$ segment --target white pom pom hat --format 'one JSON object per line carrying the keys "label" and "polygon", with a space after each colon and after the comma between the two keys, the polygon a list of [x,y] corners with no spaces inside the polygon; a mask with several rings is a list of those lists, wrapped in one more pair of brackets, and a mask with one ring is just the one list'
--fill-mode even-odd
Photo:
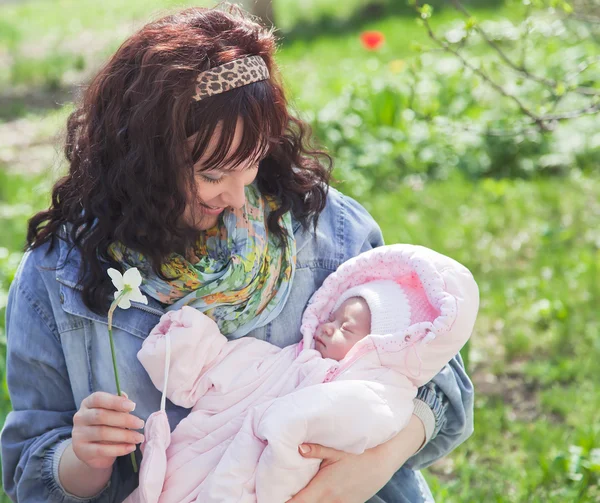
{"label": "white pom pom hat", "polygon": [[333,308],[332,312],[336,310],[347,300],[354,297],[359,297],[365,300],[371,312],[371,334],[384,335],[404,332],[411,325],[411,309],[408,298],[403,288],[393,280],[378,280],[355,286],[345,291],[339,298]]}

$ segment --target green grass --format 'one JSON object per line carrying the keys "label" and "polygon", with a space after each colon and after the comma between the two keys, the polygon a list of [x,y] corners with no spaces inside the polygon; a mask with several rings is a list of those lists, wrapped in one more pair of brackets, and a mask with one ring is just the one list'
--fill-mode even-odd
{"label": "green grass", "polygon": [[[355,12],[369,3],[362,0],[343,2],[279,0],[275,2],[276,14],[281,20],[277,26],[283,43],[278,58],[286,83],[299,109],[318,109],[338,93],[351,75],[371,71],[378,60],[384,62],[409,57],[413,54],[412,43],[428,41],[424,30],[417,25],[414,11],[402,1],[388,0],[381,9],[361,16]],[[84,76],[93,71],[118,47],[127,36],[144,23],[180,7],[196,5],[214,5],[212,1],[137,0],[124,3],[119,0],[107,0],[99,4],[90,0],[61,0],[54,2],[31,0],[24,3],[13,3],[0,7],[0,46],[9,56],[9,71],[0,74],[0,93],[12,89],[38,89],[49,93],[70,84],[75,74]],[[386,45],[376,58],[359,44],[358,33],[369,28],[384,32]],[[482,18],[515,17],[518,12],[512,7],[498,6],[495,0],[472,2],[480,6],[474,12]],[[441,10],[432,22],[434,26],[439,26],[456,17],[456,12],[447,8]],[[25,110],[17,108],[13,113],[18,114]]]}
{"label": "green grass", "polygon": [[[116,26],[129,25],[133,27],[152,20],[159,14],[190,6],[211,6],[222,2],[211,0],[134,0],[128,2],[117,0],[106,0],[100,3],[89,0],[56,0],[49,2],[42,0],[30,0],[26,2],[11,2],[1,7],[2,19],[0,23],[0,43],[10,49],[14,49],[24,44],[32,45],[37,42],[58,41],[74,39],[80,36],[82,31],[102,33],[113,30]],[[390,13],[412,15],[412,8],[408,7],[406,2],[391,0],[381,0],[370,2],[363,0],[348,0],[344,2],[332,2],[325,0],[306,0],[300,3],[295,0],[274,0],[275,12],[278,28],[284,33],[292,31],[298,35],[307,32],[307,24],[316,27],[323,26],[323,30],[345,29],[348,24],[346,20],[354,15],[362,19],[370,17],[368,13],[359,10],[372,3],[382,5],[381,9],[373,11],[373,15]],[[502,4],[502,0],[476,0],[465,3],[473,5],[479,9],[488,7],[488,13]],[[443,7],[444,0],[429,2]]]}
{"label": "green grass", "polygon": [[457,180],[427,185],[415,192],[410,186],[396,193],[364,201],[383,228],[387,241],[424,244],[456,258],[472,269],[481,289],[481,312],[469,348],[469,370],[478,387],[474,437],[433,471],[441,477],[428,476],[439,502],[556,502],[599,501],[600,435],[599,415],[600,391],[594,384],[600,382],[600,321],[597,314],[600,303],[600,205],[600,179],[575,177],[567,180],[547,180],[532,182],[487,180],[473,184]]}
{"label": "green grass", "polygon": [[[333,34],[325,32],[315,39],[302,39],[284,43],[278,58],[286,84],[297,106],[301,111],[312,110],[319,110],[343,91],[348,82],[358,75],[368,75],[377,73],[377,69],[394,61],[405,60],[416,55],[415,47],[421,44],[428,44],[429,40],[425,31],[417,22],[416,17],[405,13],[392,15],[381,20],[367,20],[349,31]],[[376,54],[366,50],[360,45],[359,34],[367,30],[376,30],[382,32],[385,37],[385,45]],[[484,19],[516,18],[519,12],[508,7],[491,9],[476,9],[477,15]],[[433,18],[432,25],[436,28],[445,25],[457,17],[455,11],[444,9]]]}

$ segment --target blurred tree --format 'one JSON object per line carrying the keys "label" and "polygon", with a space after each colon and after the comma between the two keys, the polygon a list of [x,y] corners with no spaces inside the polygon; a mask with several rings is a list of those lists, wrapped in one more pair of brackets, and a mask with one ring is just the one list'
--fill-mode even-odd
{"label": "blurred tree", "polygon": [[260,19],[263,25],[267,26],[271,26],[275,24],[273,4],[272,5],[272,0],[240,0],[239,2],[244,9],[256,16]]}
{"label": "blurred tree", "polygon": [[[418,0],[412,0],[418,10],[421,21],[431,39],[438,48],[456,57],[467,71],[475,75],[498,93],[512,102],[526,119],[524,124],[528,123],[541,131],[551,131],[559,122],[600,113],[600,89],[596,80],[585,78],[586,71],[600,64],[598,29],[600,25],[600,0],[520,0],[525,8],[525,19],[515,30],[515,36],[489,33],[485,26],[474,17],[460,0],[449,0],[455,9],[462,14],[464,20],[462,26],[450,34],[437,34],[430,23],[433,10],[431,6]],[[547,34],[548,46],[564,43],[560,26],[583,46],[587,43],[596,44],[593,53],[585,55],[575,68],[558,69],[541,60],[531,61],[531,38],[534,31],[540,32],[544,23],[552,30]],[[467,50],[469,39],[479,37],[491,50],[496,55],[495,72],[491,71],[492,64],[476,60]],[[538,93],[528,93],[538,98],[537,102],[527,101],[517,91],[528,87],[538,89]],[[560,25],[553,25],[544,19],[544,11],[549,12]],[[519,77],[509,86],[505,80],[509,72]],[[577,29],[569,29],[569,23],[576,23]],[[558,106],[565,103],[565,107],[558,111]]]}

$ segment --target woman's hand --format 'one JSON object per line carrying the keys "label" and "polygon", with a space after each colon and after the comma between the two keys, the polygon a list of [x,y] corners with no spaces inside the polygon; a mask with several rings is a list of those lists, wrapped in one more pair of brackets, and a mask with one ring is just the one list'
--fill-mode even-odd
{"label": "woman's hand", "polygon": [[84,399],[79,410],[73,418],[72,443],[72,450],[77,458],[91,468],[102,469],[112,467],[117,457],[128,454],[136,449],[136,445],[144,440],[143,434],[131,430],[143,428],[145,422],[131,414],[136,405],[126,397],[122,397],[103,392],[96,392]]}
{"label": "woman's hand", "polygon": [[381,459],[376,452],[376,448],[368,450],[359,455],[350,454],[314,444],[303,444],[303,447],[309,447],[311,451],[301,454],[306,457],[323,459],[319,471],[306,488],[294,496],[288,503],[364,503],[381,489],[390,479],[395,472],[391,464]]}
{"label": "woman's hand", "polygon": [[[425,431],[421,420],[413,415],[408,424],[400,433],[387,442],[358,455],[350,454],[314,444],[304,444],[298,448],[303,457],[323,459],[318,473],[305,488],[294,496],[288,503],[364,503],[373,496],[390,480],[393,475],[421,446],[425,439]],[[308,452],[303,452],[303,448],[309,448]]]}
{"label": "woman's hand", "polygon": [[112,467],[117,457],[128,454],[136,449],[136,444],[144,440],[142,434],[130,430],[142,428],[145,422],[129,413],[136,407],[126,396],[122,397],[102,392],[96,392],[84,399],[78,412],[74,415],[71,441],[62,454],[59,465],[59,480],[65,491],[81,498],[92,498],[99,494],[107,485],[112,473]]}

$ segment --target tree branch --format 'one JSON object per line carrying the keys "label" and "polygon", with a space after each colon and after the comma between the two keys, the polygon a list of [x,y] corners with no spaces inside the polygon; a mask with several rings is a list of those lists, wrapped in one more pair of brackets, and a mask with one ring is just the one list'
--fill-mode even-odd
{"label": "tree branch", "polygon": [[[557,81],[531,73],[524,64],[519,65],[512,61],[504,51],[496,44],[480,26],[476,24],[474,27],[477,32],[485,41],[499,56],[503,62],[513,70],[528,78],[555,90],[559,84]],[[570,91],[580,94],[591,96],[600,96],[600,91],[592,88],[577,86]],[[463,6],[459,0],[451,0],[454,7],[466,17],[471,18],[470,12]]]}
{"label": "tree branch", "polygon": [[587,115],[591,115],[596,113],[600,111],[600,103],[595,103],[581,109],[561,113],[557,114],[551,114],[545,115],[541,117],[542,120],[551,122],[572,119],[580,117]]}
{"label": "tree branch", "polygon": [[600,55],[595,57],[581,63],[578,68],[577,71],[572,74],[565,77],[565,83],[573,79],[583,73],[592,66],[600,62]]}
{"label": "tree branch", "polygon": [[[539,115],[534,112],[517,96],[509,92],[503,87],[492,79],[486,72],[470,63],[460,51],[436,35],[432,28],[427,16],[423,12],[418,0],[414,3],[421,15],[422,22],[431,40],[439,47],[459,59],[463,66],[473,72],[499,93],[514,102],[524,115],[529,118],[539,131],[546,132],[553,130],[556,123],[600,112],[600,102],[596,100],[587,106],[579,109],[564,112]],[[525,67],[516,65],[504,52],[501,48],[490,39],[485,31],[478,27],[476,28],[482,37],[501,57],[506,64],[526,77],[537,82],[552,87],[555,91],[558,82],[531,74]],[[573,79],[585,71],[591,66],[600,62],[600,55],[580,64],[576,72],[565,77],[565,82]],[[600,96],[600,90],[589,88],[580,87],[568,90],[591,96]],[[488,129],[484,134],[495,136],[518,134],[517,132],[504,132]],[[452,0],[454,6],[465,15],[469,15],[468,11],[462,6],[458,0]],[[553,113],[564,95],[554,92],[556,99],[552,111]]]}
{"label": "tree branch", "polygon": [[[531,118],[536,125],[542,130],[547,131],[548,129],[543,119],[538,116],[524,105],[519,98],[508,92],[500,85],[495,82],[484,72],[467,61],[464,56],[454,49],[448,44],[440,39],[434,32],[430,24],[425,16],[421,16],[422,20],[430,38],[439,46],[459,59],[463,65],[481,77],[486,82],[501,94],[514,102],[524,114]],[[416,5],[418,9],[421,6],[417,0]]]}

